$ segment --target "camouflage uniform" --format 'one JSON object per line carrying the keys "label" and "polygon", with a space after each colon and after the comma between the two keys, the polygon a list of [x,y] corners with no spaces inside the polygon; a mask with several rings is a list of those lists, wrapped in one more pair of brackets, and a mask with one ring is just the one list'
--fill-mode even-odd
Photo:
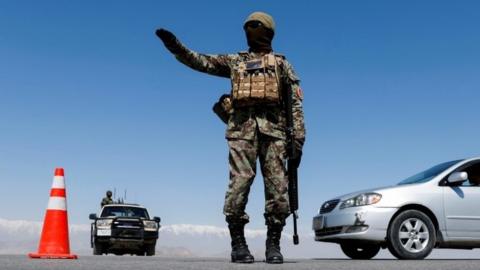
{"label": "camouflage uniform", "polygon": [[102,207],[109,204],[113,204],[115,202],[111,199],[113,198],[108,197],[104,197],[101,202],[101,207]]}
{"label": "camouflage uniform", "polygon": [[[230,180],[225,199],[224,212],[228,222],[237,220],[246,224],[249,218],[245,211],[250,187],[256,174],[256,161],[259,157],[265,188],[265,217],[267,225],[285,225],[285,219],[289,216],[288,195],[288,179],[286,173],[286,136],[285,132],[286,122],[284,106],[257,105],[247,107],[235,108],[228,120],[226,132],[229,148]],[[252,52],[248,53],[217,55],[200,54],[189,49],[177,41],[176,45],[170,49],[179,61],[195,70],[217,76],[228,78],[232,78],[233,70],[239,62],[257,58],[259,55]],[[302,103],[303,96],[299,85],[299,80],[292,67],[284,57],[278,57],[279,61],[281,84],[291,84],[295,130],[295,136],[300,142],[304,142],[305,134],[304,121]]]}

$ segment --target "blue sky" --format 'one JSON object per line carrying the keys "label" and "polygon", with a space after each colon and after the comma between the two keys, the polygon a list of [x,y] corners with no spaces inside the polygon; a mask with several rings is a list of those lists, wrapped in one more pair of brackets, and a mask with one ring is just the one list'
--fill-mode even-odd
{"label": "blue sky", "polygon": [[[177,62],[165,49],[153,33],[161,26],[172,31],[190,48],[205,53],[235,52],[247,49],[242,24],[250,12],[261,10],[272,14],[278,24],[273,49],[286,55],[302,80],[307,130],[307,139],[300,175],[300,227],[307,231],[321,202],[341,194],[365,188],[392,184],[436,163],[466,157],[478,156],[480,147],[478,118],[480,94],[480,22],[478,1],[353,1],[346,1],[152,1],[1,1],[0,6],[0,191],[1,218],[39,220],[43,218],[55,166],[63,166],[66,171],[70,220],[74,223],[88,223],[88,213],[96,212],[106,189],[128,190],[127,199],[146,205],[167,224],[181,223],[223,225],[222,205],[228,178],[227,147],[224,137],[225,126],[211,113],[211,106],[220,95],[229,91],[229,81],[195,72]],[[263,228],[263,183],[259,174],[254,184],[247,210],[252,218],[250,228]]]}

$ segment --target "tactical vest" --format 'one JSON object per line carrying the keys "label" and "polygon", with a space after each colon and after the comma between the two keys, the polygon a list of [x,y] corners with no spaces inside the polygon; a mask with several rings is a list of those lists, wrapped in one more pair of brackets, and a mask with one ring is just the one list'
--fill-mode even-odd
{"label": "tactical vest", "polygon": [[234,107],[240,107],[264,104],[274,105],[279,104],[281,99],[280,88],[280,76],[278,62],[281,58],[281,57],[271,53],[257,58],[239,62],[234,69],[232,76],[232,91],[231,95]]}

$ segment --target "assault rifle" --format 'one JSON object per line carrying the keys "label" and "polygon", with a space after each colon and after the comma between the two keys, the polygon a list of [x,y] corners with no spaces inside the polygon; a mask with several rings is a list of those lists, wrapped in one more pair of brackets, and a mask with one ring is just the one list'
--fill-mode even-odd
{"label": "assault rifle", "polygon": [[299,242],[299,238],[297,233],[298,205],[298,176],[297,171],[299,164],[299,155],[302,153],[298,153],[295,143],[294,125],[294,121],[292,103],[293,103],[292,96],[292,89],[291,84],[286,84],[285,98],[286,114],[286,125],[287,153],[288,160],[287,161],[288,185],[288,190],[290,210],[293,220],[293,243],[298,246]]}

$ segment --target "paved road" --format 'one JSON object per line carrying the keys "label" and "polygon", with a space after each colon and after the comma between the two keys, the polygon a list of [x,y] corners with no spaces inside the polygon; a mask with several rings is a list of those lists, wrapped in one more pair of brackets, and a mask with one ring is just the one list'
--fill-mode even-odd
{"label": "paved road", "polygon": [[333,270],[395,270],[399,269],[418,270],[431,270],[473,269],[477,270],[480,269],[480,260],[458,259],[460,260],[434,260],[412,261],[386,260],[379,259],[366,261],[362,261],[331,259],[289,259],[282,265],[267,265],[263,262],[259,262],[249,265],[230,264],[226,259],[202,258],[190,258],[186,259],[154,257],[146,257],[124,256],[120,257],[112,256],[83,256],[76,260],[35,260],[29,259],[25,256],[11,255],[0,255],[0,270],[58,270],[62,269],[83,270],[101,269],[104,270],[147,270],[161,269],[190,270],[225,269],[283,269],[308,270],[312,269]]}

